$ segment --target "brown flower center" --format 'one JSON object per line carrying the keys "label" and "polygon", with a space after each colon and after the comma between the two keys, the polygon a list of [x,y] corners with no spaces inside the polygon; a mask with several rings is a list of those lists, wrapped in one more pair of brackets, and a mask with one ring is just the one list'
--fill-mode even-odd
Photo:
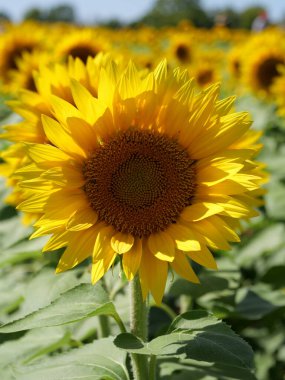
{"label": "brown flower center", "polygon": [[190,52],[189,47],[183,44],[179,44],[176,49],[176,55],[180,62],[181,61],[183,63],[190,61]]}
{"label": "brown flower center", "polygon": [[130,129],[124,132],[120,132],[112,139],[102,145],[85,163],[83,171],[86,181],[84,188],[92,208],[97,212],[100,220],[113,226],[115,230],[125,233],[129,233],[137,237],[146,237],[153,233],[162,231],[172,223],[175,223],[181,212],[186,206],[190,205],[195,191],[195,164],[186,151],[174,140],[157,132]]}
{"label": "brown flower center", "polygon": [[197,74],[197,81],[200,86],[206,85],[206,84],[210,83],[213,79],[213,71],[210,69],[206,69]]}
{"label": "brown flower center", "polygon": [[260,85],[262,89],[268,90],[271,85],[273,82],[274,78],[281,74],[278,71],[278,65],[283,64],[285,64],[283,60],[279,58],[272,57],[265,60],[259,65],[257,72],[257,78]]}
{"label": "brown flower center", "polygon": [[6,63],[7,69],[11,69],[15,70],[18,69],[17,64],[17,59],[21,58],[22,54],[25,52],[32,52],[35,46],[27,44],[25,46],[24,44],[15,47],[8,53],[6,59]]}
{"label": "brown flower center", "polygon": [[69,50],[67,55],[71,55],[74,58],[78,58],[82,60],[84,64],[85,63],[86,63],[89,56],[94,57],[98,54],[98,51],[91,47],[87,46],[75,46]]}

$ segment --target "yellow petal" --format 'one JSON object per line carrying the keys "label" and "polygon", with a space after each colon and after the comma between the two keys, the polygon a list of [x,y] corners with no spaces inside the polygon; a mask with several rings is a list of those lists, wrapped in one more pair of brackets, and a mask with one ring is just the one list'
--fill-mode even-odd
{"label": "yellow petal", "polygon": [[56,274],[72,268],[77,265],[84,260],[92,255],[92,252],[94,244],[95,236],[94,231],[90,230],[88,232],[84,231],[83,232],[73,233],[69,239],[68,246],[63,254],[60,259],[58,265],[56,269]]}
{"label": "yellow petal", "polygon": [[202,242],[206,242],[206,244],[215,249],[228,250],[232,249],[231,248],[227,241],[220,231],[207,219],[206,221],[205,219],[198,222],[191,223],[191,227],[196,233],[198,237]]}
{"label": "yellow petal", "polygon": [[132,280],[137,272],[140,265],[142,253],[142,240],[140,239],[135,239],[134,243],[131,249],[126,253],[124,253],[122,261],[123,265],[123,268],[126,276],[129,281]]}
{"label": "yellow petal", "polygon": [[42,121],[45,132],[50,142],[61,150],[73,156],[79,156],[86,157],[86,152],[76,143],[71,135],[64,129],[60,123],[53,119],[45,115],[42,115]]}
{"label": "yellow petal", "polygon": [[139,274],[140,274],[140,279],[143,297],[145,299],[149,291],[151,292],[156,303],[160,304],[163,296],[166,282],[167,278],[168,268],[168,264],[167,262],[156,259],[150,251],[146,248],[143,249]]}
{"label": "yellow petal", "polygon": [[160,260],[172,262],[174,260],[175,254],[175,247],[173,239],[165,232],[158,232],[160,233],[152,234],[148,239],[148,246],[151,252],[156,258]]}
{"label": "yellow petal", "polygon": [[93,261],[91,272],[91,278],[92,284],[94,284],[102,278],[104,274],[108,271],[110,267],[113,263],[117,255],[113,250],[109,249],[109,250],[104,253],[106,253],[104,257],[104,258],[101,259],[94,262]]}
{"label": "yellow petal", "polygon": [[201,245],[201,250],[196,252],[190,252],[186,254],[192,259],[192,260],[205,267],[211,269],[217,269],[217,265],[214,258],[212,254],[209,250],[205,245]]}
{"label": "yellow petal", "polygon": [[82,85],[77,81],[73,79],[71,79],[71,89],[74,101],[77,107],[82,113],[86,118],[86,120],[93,124],[95,122],[96,118],[96,114],[94,98],[88,90]]}
{"label": "yellow petal", "polygon": [[28,146],[28,154],[31,158],[31,159],[37,163],[47,163],[52,167],[54,167],[56,162],[61,164],[65,161],[71,160],[71,157],[54,146],[41,144],[32,144]]}
{"label": "yellow petal", "polygon": [[217,214],[224,211],[223,207],[214,203],[202,202],[201,203],[197,203],[185,208],[180,215],[183,220],[188,221],[198,221],[209,217],[212,215]]}
{"label": "yellow petal", "polygon": [[175,271],[178,275],[194,283],[198,283],[200,282],[194,271],[191,266],[188,259],[187,258],[183,252],[178,251],[175,257],[175,260],[170,264],[171,266]]}
{"label": "yellow petal", "polygon": [[118,232],[118,233],[114,235],[111,239],[111,246],[114,251],[120,254],[123,254],[129,251],[132,247],[134,243],[134,238],[132,235],[124,233]]}
{"label": "yellow petal", "polygon": [[67,246],[68,244],[71,233],[69,231],[65,231],[62,233],[53,235],[42,249],[43,252],[56,250],[57,249]]}
{"label": "yellow petal", "polygon": [[195,251],[200,250],[200,244],[197,238],[193,232],[188,228],[178,223],[172,225],[167,229],[167,233],[172,237],[176,244],[177,249],[184,251]]}
{"label": "yellow petal", "polygon": [[74,231],[79,231],[87,229],[91,227],[95,224],[98,219],[98,216],[95,211],[93,211],[90,206],[88,209],[85,209],[77,210],[69,219],[66,226],[67,230]]}
{"label": "yellow petal", "polygon": [[100,227],[97,227],[97,234],[95,244],[93,250],[93,261],[97,261],[104,258],[105,255],[111,250],[113,251],[110,244],[111,239],[114,232],[113,228],[110,226],[101,225]]}

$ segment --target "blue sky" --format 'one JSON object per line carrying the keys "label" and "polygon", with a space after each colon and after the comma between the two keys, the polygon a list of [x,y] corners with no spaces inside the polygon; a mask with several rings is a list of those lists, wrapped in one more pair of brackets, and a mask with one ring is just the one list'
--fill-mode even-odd
{"label": "blue sky", "polygon": [[[19,21],[26,10],[32,7],[37,7],[45,9],[59,4],[66,3],[72,5],[76,11],[79,20],[83,22],[93,22],[96,20],[104,20],[113,18],[117,18],[126,22],[135,20],[146,12],[153,4],[155,0],[4,0],[0,0],[0,10],[5,11],[11,16],[14,21]],[[201,0],[201,4],[210,9],[216,9],[228,6],[240,10],[251,5],[261,4],[267,8],[270,18],[274,21],[276,21],[285,15],[285,0],[240,0],[236,1],[230,0]]]}

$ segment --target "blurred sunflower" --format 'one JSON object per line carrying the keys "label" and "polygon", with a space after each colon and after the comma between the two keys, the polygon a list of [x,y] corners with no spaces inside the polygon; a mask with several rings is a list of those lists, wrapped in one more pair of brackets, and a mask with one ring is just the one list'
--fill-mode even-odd
{"label": "blurred sunflower", "polygon": [[22,57],[23,52],[31,52],[37,49],[42,49],[43,44],[44,45],[42,28],[38,27],[37,28],[37,24],[32,24],[28,23],[9,29],[5,34],[1,35],[0,42],[0,78],[3,84],[9,84],[11,79],[10,76],[13,71],[17,70],[17,60]]}
{"label": "blurred sunflower", "polygon": [[239,78],[241,74],[241,66],[242,54],[243,46],[237,45],[230,49],[228,54],[227,56],[229,69],[230,73],[233,77],[235,79]]}
{"label": "blurred sunflower", "polygon": [[17,69],[10,72],[10,76],[9,91],[13,93],[17,93],[23,89],[26,89],[32,91],[37,91],[36,85],[34,77],[35,71],[39,70],[41,66],[47,65],[53,61],[52,53],[43,52],[38,50],[34,50],[34,51],[30,53],[26,51],[23,52],[22,56],[16,59],[16,63]]}
{"label": "blurred sunflower", "polygon": [[43,129],[48,140],[48,144],[27,144],[27,153],[32,163],[18,171],[19,185],[24,190],[26,198],[18,207],[25,212],[37,212],[43,216],[35,223],[36,231],[32,237],[52,235],[44,251],[67,247],[58,264],[57,272],[62,272],[75,266],[87,258],[92,257],[92,283],[98,281],[110,267],[117,256],[121,257],[124,271],[129,281],[139,272],[144,299],[150,290],[157,303],[161,303],[169,267],[188,280],[195,282],[199,281],[190,264],[189,259],[209,268],[217,268],[209,248],[230,250],[229,242],[240,241],[235,231],[241,218],[248,218],[257,214],[252,208],[256,203],[256,195],[263,178],[262,168],[253,160],[260,146],[255,142],[260,135],[248,130],[251,124],[247,113],[231,113],[234,97],[218,101],[219,85],[214,85],[202,92],[197,92],[186,71],[175,70],[167,73],[167,63],[162,61],[152,73],[139,72],[131,62],[124,71],[111,62],[100,70],[97,97],[93,96],[78,80],[70,79],[70,85],[75,105],[55,96],[49,97],[52,116],[42,115]]}
{"label": "blurred sunflower", "polygon": [[193,46],[191,42],[191,38],[189,34],[187,33],[174,33],[169,36],[169,41],[168,54],[169,60],[174,62],[175,65],[179,64],[182,65],[189,64],[193,59]]}
{"label": "blurred sunflower", "polygon": [[285,35],[275,32],[265,32],[251,39],[245,48],[242,61],[247,60],[241,65],[242,69],[242,81],[246,86],[258,95],[266,96],[270,94],[271,87],[274,81],[280,74],[278,68],[281,65],[285,64],[285,45],[283,41]]}
{"label": "blurred sunflower", "polygon": [[199,87],[202,88],[206,87],[213,83],[220,81],[220,72],[219,68],[223,60],[224,55],[218,50],[212,50],[208,52],[200,52],[196,54],[195,61],[189,67],[189,71],[190,75],[194,77]]}
{"label": "blurred sunflower", "polygon": [[68,55],[74,58],[79,58],[83,63],[87,62],[88,57],[94,57],[101,52],[106,52],[110,47],[110,43],[100,34],[93,29],[89,29],[79,29],[71,30],[67,36],[63,39],[59,39],[59,42],[55,48],[55,55],[59,60],[63,59],[67,59]]}
{"label": "blurred sunflower", "polygon": [[280,116],[284,117],[285,115],[285,66],[281,66],[280,68],[279,66],[279,73],[280,75],[275,79],[271,88],[271,91],[274,98],[274,100],[277,106],[277,111]]}

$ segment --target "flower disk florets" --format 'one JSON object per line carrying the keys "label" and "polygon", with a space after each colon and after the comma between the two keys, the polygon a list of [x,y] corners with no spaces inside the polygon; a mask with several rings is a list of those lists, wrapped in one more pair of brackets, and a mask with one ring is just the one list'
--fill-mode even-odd
{"label": "flower disk florets", "polygon": [[136,237],[147,237],[154,233],[165,230],[171,223],[175,223],[182,210],[190,205],[195,191],[195,167],[194,162],[186,151],[174,140],[157,132],[131,129],[124,132],[119,133],[95,152],[86,162],[84,168],[84,175],[86,179],[84,189],[92,207],[98,214],[99,220],[113,226],[116,231],[130,234]]}

